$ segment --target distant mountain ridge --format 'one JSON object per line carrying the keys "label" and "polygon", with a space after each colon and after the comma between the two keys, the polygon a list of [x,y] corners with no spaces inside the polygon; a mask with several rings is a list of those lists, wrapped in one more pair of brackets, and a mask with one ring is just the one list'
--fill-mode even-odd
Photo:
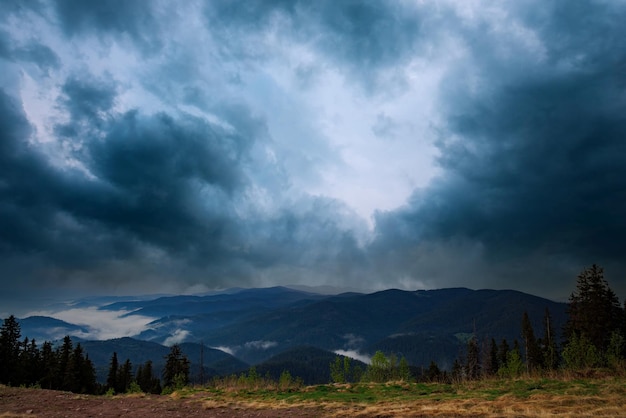
{"label": "distant mountain ridge", "polygon": [[63,321],[62,320],[46,316],[36,315],[38,316],[32,316],[18,320],[22,331],[22,335],[40,342],[57,340],[62,338],[66,335],[78,336],[78,337],[86,335],[91,331],[88,328]]}
{"label": "distant mountain ridge", "polygon": [[[232,289],[227,292],[196,296],[166,296],[148,300],[117,301],[98,308],[104,312],[117,312],[128,317],[139,315],[155,318],[143,330],[132,336],[133,340],[162,344],[175,342],[202,344],[221,350],[228,365],[214,368],[216,372],[232,371],[250,364],[259,364],[280,353],[299,347],[307,346],[330,352],[352,353],[366,357],[379,350],[405,356],[412,366],[426,366],[433,359],[446,369],[465,346],[468,337],[474,334],[482,341],[506,338],[510,343],[521,338],[521,319],[524,311],[528,312],[537,336],[543,333],[541,325],[545,310],[549,308],[554,328],[558,334],[566,319],[566,304],[511,290],[473,290],[462,288],[409,291],[393,289],[366,294],[352,293],[325,295],[283,287],[258,289]],[[86,336],[88,328],[49,318],[39,317],[22,319],[22,335],[30,337],[33,332],[40,336],[46,327],[65,330],[70,335]],[[129,340],[117,339],[116,344],[138,344]],[[149,350],[162,358],[164,348]],[[96,347],[98,342],[84,342],[85,346]]]}

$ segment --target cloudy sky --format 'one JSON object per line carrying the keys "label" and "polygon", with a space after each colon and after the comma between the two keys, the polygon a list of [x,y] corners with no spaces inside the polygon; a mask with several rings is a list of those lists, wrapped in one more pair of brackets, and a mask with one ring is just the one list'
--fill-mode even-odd
{"label": "cloudy sky", "polygon": [[288,1],[239,1],[5,0],[0,15],[0,263],[2,312],[39,303],[42,298],[168,292],[197,292],[236,286],[256,287],[283,284],[330,285],[356,289],[469,287],[512,288],[552,298],[567,298],[581,269],[594,263],[604,266],[607,280],[622,299],[626,294],[626,3],[622,1]]}

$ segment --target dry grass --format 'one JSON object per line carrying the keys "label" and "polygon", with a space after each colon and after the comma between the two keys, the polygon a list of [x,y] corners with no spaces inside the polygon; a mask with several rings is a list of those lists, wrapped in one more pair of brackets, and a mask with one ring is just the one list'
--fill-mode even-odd
{"label": "dry grass", "polygon": [[339,418],[350,417],[464,417],[474,416],[495,417],[615,417],[626,416],[626,380],[622,378],[611,378],[589,379],[562,378],[557,380],[534,378],[514,381],[490,380],[454,385],[429,384],[367,385],[328,385],[309,387],[290,394],[260,392],[246,391],[245,393],[228,391],[203,396],[205,409],[230,408],[251,410],[286,409],[317,410],[320,416]]}

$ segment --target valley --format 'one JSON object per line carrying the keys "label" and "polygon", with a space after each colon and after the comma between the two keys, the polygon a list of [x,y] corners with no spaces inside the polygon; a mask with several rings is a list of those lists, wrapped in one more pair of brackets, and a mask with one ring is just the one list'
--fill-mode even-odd
{"label": "valley", "polygon": [[[131,322],[136,318],[149,318],[145,326],[122,338],[96,339],[89,338],[100,333],[89,324],[78,321],[74,323],[44,316],[28,317],[20,320],[22,335],[38,341],[59,340],[66,334],[81,344],[96,368],[98,381],[104,382],[112,354],[116,352],[121,362],[128,358],[135,367],[151,359],[156,370],[162,370],[169,347],[176,342],[190,360],[190,374],[192,383],[200,383],[200,375],[205,379],[245,371],[252,365],[270,372],[277,378],[281,368],[299,366],[306,384],[328,383],[329,379],[327,366],[338,353],[366,362],[378,350],[404,357],[414,369],[425,369],[432,360],[443,369],[450,369],[472,334],[481,342],[521,339],[521,320],[523,312],[528,312],[535,328],[539,331],[545,310],[549,309],[552,316],[554,329],[560,331],[566,319],[566,305],[520,292],[508,290],[473,290],[462,288],[416,291],[388,290],[369,294],[351,293],[325,295],[282,287],[255,289],[231,289],[223,292],[197,296],[163,296],[139,300],[119,300],[105,304],[90,304],[85,301],[75,302],[83,309],[90,309],[90,315],[100,314],[113,318],[111,328],[115,328],[115,321]],[[305,361],[297,357],[303,350],[319,350]],[[310,371],[323,367],[317,374]]]}

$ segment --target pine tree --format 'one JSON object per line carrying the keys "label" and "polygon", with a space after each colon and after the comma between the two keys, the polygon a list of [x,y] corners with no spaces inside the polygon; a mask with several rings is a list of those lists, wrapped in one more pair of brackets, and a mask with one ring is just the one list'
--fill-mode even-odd
{"label": "pine tree", "polygon": [[84,354],[81,344],[79,342],[72,352],[70,359],[70,365],[67,372],[68,380],[66,384],[70,391],[77,393],[94,394],[96,389],[96,376],[94,367],[88,356]]}
{"label": "pine tree", "polygon": [[58,358],[52,347],[52,344],[47,341],[42,345],[41,354],[41,371],[40,384],[42,388],[47,389],[55,389],[55,374],[58,369]]}
{"label": "pine tree", "polygon": [[81,370],[80,377],[81,386],[86,391],[83,393],[95,394],[97,390],[98,386],[95,368],[92,362],[87,354],[83,362],[83,366]]}
{"label": "pine tree", "polygon": [[65,336],[61,347],[57,350],[58,364],[58,368],[56,376],[55,375],[56,381],[55,387],[62,390],[71,391],[73,376],[72,365],[70,361],[73,349],[73,345],[69,336]]}
{"label": "pine tree", "polygon": [[163,373],[164,386],[172,388],[177,386],[189,384],[189,361],[182,351],[179,345],[176,344],[171,347],[170,352],[166,357],[166,364]]}
{"label": "pine tree", "polygon": [[510,347],[506,339],[503,339],[500,344],[498,350],[498,371],[502,368],[507,366],[508,358],[508,354],[510,350]]}
{"label": "pine tree", "polygon": [[458,381],[463,379],[463,367],[460,362],[459,359],[455,359],[452,368],[451,372],[451,376],[453,380]]}
{"label": "pine tree", "polygon": [[613,331],[622,327],[623,312],[616,295],[610,288],[604,277],[603,269],[595,264],[584,270],[578,276],[576,289],[570,296],[568,308],[568,321],[565,328],[565,337],[569,340],[574,333],[592,343],[601,354],[605,352]]}
{"label": "pine tree", "polygon": [[542,364],[542,360],[541,351],[534,334],[534,331],[527,312],[524,312],[522,319],[522,335],[525,347],[526,363],[526,369],[527,373],[540,369]]}
{"label": "pine tree", "polygon": [[140,365],[138,369],[136,374],[136,378],[137,382],[141,389],[144,393],[148,393],[157,394],[161,392],[160,380],[154,376],[153,372],[152,361],[148,360],[144,365]]}
{"label": "pine tree", "polygon": [[32,385],[36,383],[40,380],[42,371],[41,362],[41,355],[34,339],[29,342],[29,338],[25,338],[21,348],[19,366],[20,384],[28,385]]}
{"label": "pine tree", "polygon": [[87,388],[83,388],[82,375],[84,368],[84,363],[85,361],[80,343],[78,343],[74,349],[71,356],[70,361],[69,373],[70,377],[68,384],[69,390],[75,393],[86,393]]}
{"label": "pine tree", "polygon": [[116,352],[114,352],[111,359],[108,375],[107,379],[106,386],[109,390],[115,391],[118,385],[117,382],[118,371],[119,365]]}
{"label": "pine tree", "polygon": [[5,319],[0,330],[0,383],[7,384],[16,384],[19,378],[18,373],[18,369],[20,350],[20,343],[21,333],[20,326],[15,317],[12,315]]}
{"label": "pine tree", "polygon": [[132,365],[129,359],[126,359],[125,363],[119,368],[116,380],[116,387],[115,389],[116,393],[125,393],[129,391],[130,385],[133,380],[132,369]]}
{"label": "pine tree", "polygon": [[436,362],[432,360],[431,361],[428,368],[426,372],[426,379],[431,382],[435,382],[440,380],[441,375],[441,371]]}

